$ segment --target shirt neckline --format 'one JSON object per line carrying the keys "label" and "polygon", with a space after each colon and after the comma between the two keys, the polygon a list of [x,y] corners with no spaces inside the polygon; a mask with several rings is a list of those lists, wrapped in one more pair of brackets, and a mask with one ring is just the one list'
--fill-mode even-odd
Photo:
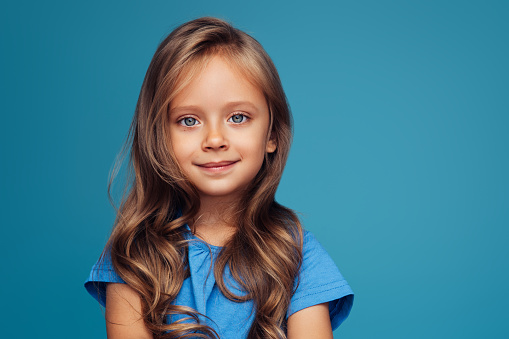
{"label": "shirt neckline", "polygon": [[215,253],[216,253],[220,252],[223,248],[222,246],[218,246],[207,243],[207,242],[193,234],[189,226],[186,224],[185,226],[187,230],[188,240],[194,240],[188,244],[197,246],[205,250],[209,250]]}

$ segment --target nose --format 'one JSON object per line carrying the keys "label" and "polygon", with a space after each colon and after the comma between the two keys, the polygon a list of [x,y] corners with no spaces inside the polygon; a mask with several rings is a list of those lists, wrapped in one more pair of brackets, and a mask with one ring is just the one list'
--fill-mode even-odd
{"label": "nose", "polygon": [[213,150],[226,150],[230,147],[224,134],[221,130],[220,127],[210,126],[206,133],[203,143],[202,147],[204,151]]}

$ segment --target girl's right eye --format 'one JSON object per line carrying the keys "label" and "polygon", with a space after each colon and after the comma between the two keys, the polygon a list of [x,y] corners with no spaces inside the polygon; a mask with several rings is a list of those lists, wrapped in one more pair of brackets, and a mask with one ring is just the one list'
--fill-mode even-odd
{"label": "girl's right eye", "polygon": [[184,126],[189,127],[196,125],[198,123],[197,119],[191,117],[187,117],[180,120],[179,123]]}

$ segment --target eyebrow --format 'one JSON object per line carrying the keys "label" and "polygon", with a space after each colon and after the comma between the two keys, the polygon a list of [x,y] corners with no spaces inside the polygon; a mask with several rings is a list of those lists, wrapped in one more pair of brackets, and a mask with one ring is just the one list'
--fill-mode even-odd
{"label": "eyebrow", "polygon": [[228,108],[232,108],[240,106],[248,106],[248,107],[256,112],[260,111],[259,110],[252,102],[248,101],[234,101],[229,103],[225,106]]}
{"label": "eyebrow", "polygon": [[[259,109],[254,104],[249,101],[231,101],[233,102],[228,102],[224,107],[228,109],[232,109],[239,106],[247,106],[255,112],[255,113],[259,111]],[[201,106],[195,105],[185,105],[183,106],[179,106],[175,107],[170,110],[170,114],[174,114],[179,112],[180,111],[197,110],[201,111],[202,110]]]}
{"label": "eyebrow", "polygon": [[175,113],[176,113],[179,111],[185,110],[183,111],[190,110],[200,110],[200,107],[195,105],[187,105],[185,106],[178,106],[170,109],[170,114]]}

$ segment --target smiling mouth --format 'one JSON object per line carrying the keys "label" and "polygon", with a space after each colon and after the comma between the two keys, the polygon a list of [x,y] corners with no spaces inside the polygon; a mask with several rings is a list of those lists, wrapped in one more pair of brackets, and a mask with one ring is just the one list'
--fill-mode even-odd
{"label": "smiling mouth", "polygon": [[230,161],[212,162],[201,164],[197,164],[197,166],[207,171],[212,172],[218,172],[229,169],[229,168],[233,167],[234,164],[238,162],[238,160],[234,161]]}

